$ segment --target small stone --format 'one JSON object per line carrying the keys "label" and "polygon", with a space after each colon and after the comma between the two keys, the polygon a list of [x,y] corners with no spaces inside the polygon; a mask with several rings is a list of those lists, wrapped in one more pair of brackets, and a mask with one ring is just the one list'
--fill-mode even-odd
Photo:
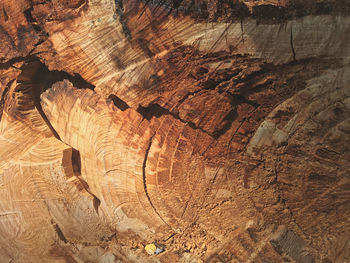
{"label": "small stone", "polygon": [[149,244],[145,246],[145,248],[146,252],[150,255],[154,255],[157,249],[155,245],[156,244]]}

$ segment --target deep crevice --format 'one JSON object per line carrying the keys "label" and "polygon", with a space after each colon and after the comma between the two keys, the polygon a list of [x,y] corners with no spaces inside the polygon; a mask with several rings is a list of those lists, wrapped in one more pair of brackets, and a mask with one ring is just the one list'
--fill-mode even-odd
{"label": "deep crevice", "polygon": [[123,0],[115,0],[115,7],[116,17],[117,15],[119,17],[119,21],[122,27],[122,30],[125,36],[128,40],[131,40],[132,38],[131,32],[127,24],[127,22],[125,18],[124,11]]}
{"label": "deep crevice", "polygon": [[156,103],[155,104],[151,104],[146,107],[141,106],[140,104],[136,111],[141,114],[145,119],[150,120],[154,117],[159,118],[164,115],[169,115],[173,117],[181,122],[186,124],[193,129],[199,130],[207,134],[212,137],[212,134],[209,133],[203,129],[192,122],[181,119],[180,116],[176,113],[174,113]]}
{"label": "deep crevice", "polygon": [[28,56],[26,57],[16,57],[12,58],[5,62],[0,63],[0,70],[6,70],[10,68],[11,67],[16,67],[13,65],[19,62],[27,61],[29,58],[29,61],[32,57],[33,56]]}
{"label": "deep crevice", "polygon": [[51,72],[46,66],[46,65],[37,60],[34,60],[30,63],[36,63],[38,64],[38,68],[33,79],[33,84],[36,84],[36,86],[41,86],[39,91],[37,87],[36,94],[40,94],[45,91],[49,88],[55,83],[59,81],[63,81],[65,79],[69,80],[73,85],[75,87],[78,89],[87,89],[94,90],[95,86],[89,83],[82,78],[80,74],[75,73],[74,75],[70,75],[69,73],[62,71],[52,70]]}
{"label": "deep crevice", "polygon": [[73,148],[72,149],[72,162],[73,172],[77,174],[81,175],[81,161],[80,152],[77,150]]}
{"label": "deep crevice", "polygon": [[122,111],[124,111],[131,107],[124,101],[115,95],[113,94],[112,94],[108,96],[108,99],[112,101],[116,107]]}
{"label": "deep crevice", "polygon": [[34,101],[36,109],[37,109],[40,115],[55,137],[56,138],[60,140],[61,140],[60,136],[59,135],[52,125],[51,123],[44,112],[41,105],[40,100],[36,100],[36,98]]}
{"label": "deep crevice", "polygon": [[30,13],[33,11],[33,7],[27,9],[23,12],[26,19],[28,23],[32,25],[33,29],[38,33],[43,32],[42,28],[39,26],[37,20],[33,18],[32,14]]}
{"label": "deep crevice", "polygon": [[73,76],[63,71],[55,71],[57,70],[50,71],[45,65],[35,58],[30,57],[27,61],[22,67],[22,72],[17,79],[18,84],[23,84],[31,86],[31,95],[33,99],[36,108],[45,122],[52,132],[57,139],[61,139],[58,134],[53,127],[45,114],[41,106],[40,99],[40,95],[45,91],[51,87],[54,83],[62,80],[67,79],[77,88],[84,89],[94,89],[94,86],[84,80],[78,73]]}
{"label": "deep crevice", "polygon": [[16,57],[9,60],[0,64],[0,69],[8,69],[18,62],[27,62],[20,68],[22,72],[28,69],[28,68],[37,67],[37,71],[32,74],[32,78],[33,82],[42,86],[45,86],[45,89],[40,92],[43,92],[50,87],[56,82],[61,81],[65,79],[69,80],[76,88],[81,89],[87,89],[94,90],[95,86],[91,84],[82,78],[80,74],[76,73],[72,75],[64,71],[53,70],[49,70],[46,65],[41,62],[37,57],[38,56],[34,55],[30,55],[23,57]]}
{"label": "deep crevice", "polygon": [[90,190],[88,183],[82,178],[81,171],[81,161],[80,152],[72,147],[71,148],[63,151],[63,160],[62,158],[63,167],[65,174],[67,178],[71,178],[73,177],[77,180],[73,180],[74,184],[74,185],[79,192],[84,191],[88,193],[93,199],[92,201],[94,209],[97,214],[99,214],[99,207],[101,203],[100,199],[95,196]]}
{"label": "deep crevice", "polygon": [[79,181],[84,190],[90,194],[93,198],[93,206],[97,214],[99,214],[99,207],[101,203],[100,199],[95,195],[92,193],[87,182],[81,178],[81,159],[80,152],[77,150],[73,148],[72,149],[72,160],[71,158],[73,170],[74,175]]}
{"label": "deep crevice", "polygon": [[34,48],[28,53],[31,54],[35,49],[35,48],[41,44],[46,41],[49,36],[48,32],[45,31],[39,24],[37,20],[33,17],[32,12],[34,10],[33,6],[23,11],[23,13],[27,21],[32,27],[37,34],[38,38],[39,38],[37,42],[37,43],[34,44]]}
{"label": "deep crevice", "polygon": [[[28,105],[18,105],[15,114],[20,114],[20,110],[26,110],[22,107],[35,107],[55,137],[60,140],[59,136],[42,109],[40,101],[40,96],[43,92],[52,87],[53,83],[67,79],[78,89],[89,89],[94,90],[94,86],[83,79],[79,74],[71,75],[63,71],[55,71],[57,70],[50,71],[45,65],[35,58],[29,57],[26,62],[22,67],[22,71],[17,80],[18,85],[15,91],[25,93],[30,96],[33,104],[29,103]],[[81,178],[81,159],[79,151],[73,148],[72,149],[72,157],[71,161],[74,175],[79,181],[81,185],[93,198],[93,205],[98,215],[98,209],[100,205],[101,201],[90,191],[88,183]],[[5,100],[5,93],[3,93],[2,99]],[[60,231],[57,231],[57,232],[60,237]],[[3,91],[7,93],[7,90]]]}

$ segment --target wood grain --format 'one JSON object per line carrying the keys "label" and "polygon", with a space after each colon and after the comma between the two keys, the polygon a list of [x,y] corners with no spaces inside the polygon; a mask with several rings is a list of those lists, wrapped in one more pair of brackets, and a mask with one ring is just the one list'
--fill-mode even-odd
{"label": "wood grain", "polygon": [[[349,230],[350,113],[349,64],[349,3],[345,1],[208,1],[144,1],[138,0],[14,1],[0,0],[0,262],[250,262],[350,262]],[[163,254],[149,256],[143,247],[150,243],[165,247]]]}

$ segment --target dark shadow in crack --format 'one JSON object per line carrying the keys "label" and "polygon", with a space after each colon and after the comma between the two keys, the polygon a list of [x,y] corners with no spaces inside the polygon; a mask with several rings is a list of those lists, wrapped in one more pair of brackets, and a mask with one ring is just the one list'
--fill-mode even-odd
{"label": "dark shadow in crack", "polygon": [[113,94],[112,94],[108,96],[108,99],[112,101],[116,107],[122,111],[124,111],[131,107],[124,101],[115,95]]}
{"label": "dark shadow in crack", "polygon": [[33,100],[34,104],[41,116],[56,138],[60,139],[59,135],[52,126],[42,109],[40,101],[40,95],[48,89],[52,87],[53,84],[59,81],[66,79],[70,81],[76,88],[81,89],[87,89],[94,90],[95,86],[89,83],[82,78],[79,74],[71,75],[66,72],[62,71],[55,71],[57,70],[50,71],[45,65],[35,58],[30,57],[27,61],[22,67],[22,72],[17,79],[17,83],[30,89],[25,92],[29,92]]}

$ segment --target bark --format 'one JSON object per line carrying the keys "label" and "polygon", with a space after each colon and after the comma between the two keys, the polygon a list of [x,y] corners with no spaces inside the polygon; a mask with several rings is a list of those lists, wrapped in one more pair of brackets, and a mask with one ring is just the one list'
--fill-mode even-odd
{"label": "bark", "polygon": [[[349,1],[204,1],[78,0],[72,1],[0,0],[0,262],[324,262],[350,262],[350,118],[350,38]],[[150,256],[144,250],[144,245],[154,243],[166,249],[162,254]]]}

